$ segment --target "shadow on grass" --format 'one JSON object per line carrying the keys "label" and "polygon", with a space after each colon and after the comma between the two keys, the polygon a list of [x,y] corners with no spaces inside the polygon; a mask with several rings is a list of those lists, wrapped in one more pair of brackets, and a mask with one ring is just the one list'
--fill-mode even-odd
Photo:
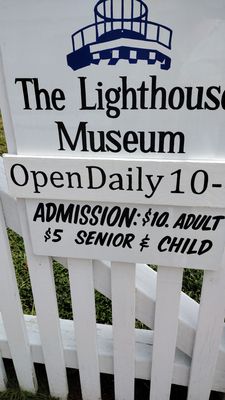
{"label": "shadow on grass", "polygon": [[[49,391],[47,377],[44,365],[40,364],[35,364],[35,369],[37,376],[39,388],[37,394],[32,394],[25,391],[21,391],[19,388],[13,364],[11,360],[4,360],[6,371],[9,378],[8,389],[4,392],[0,392],[0,400],[58,400],[49,395]],[[69,391],[68,400],[82,400],[79,375],[79,370],[67,369],[67,373],[69,386]],[[115,400],[114,393],[114,380],[113,375],[101,374],[101,378],[102,400]],[[135,400],[149,400],[150,384],[151,382],[139,379],[135,379]],[[187,396],[187,388],[175,385],[172,385],[170,400],[186,400]],[[212,392],[209,400],[220,400],[224,399],[224,395],[217,392]]]}

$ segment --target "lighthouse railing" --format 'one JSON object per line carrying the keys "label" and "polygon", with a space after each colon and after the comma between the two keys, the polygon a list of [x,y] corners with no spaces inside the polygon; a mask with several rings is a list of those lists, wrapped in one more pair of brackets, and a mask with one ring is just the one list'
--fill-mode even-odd
{"label": "lighthouse railing", "polygon": [[[89,25],[79,30],[72,35],[73,51],[78,50],[83,47],[94,43],[104,41],[103,35],[108,32],[116,30],[121,29],[122,19],[114,19],[113,22],[113,30],[112,27],[111,21],[104,21],[92,24]],[[167,27],[163,25],[148,21],[143,27],[140,32],[140,23],[133,22],[132,26],[132,30],[130,25],[132,20],[126,19],[123,20],[124,28],[129,31],[134,32],[140,33],[140,40],[143,40],[149,42],[155,42],[171,50],[172,31]],[[123,32],[121,32],[121,39],[123,36]]]}

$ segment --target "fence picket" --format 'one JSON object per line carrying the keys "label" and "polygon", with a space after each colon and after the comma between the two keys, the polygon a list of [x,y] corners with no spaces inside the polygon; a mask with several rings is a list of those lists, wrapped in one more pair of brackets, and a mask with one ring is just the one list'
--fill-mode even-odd
{"label": "fence picket", "polygon": [[22,229],[25,245],[28,264],[34,300],[37,316],[41,338],[50,392],[52,396],[59,397],[66,400],[68,392],[68,387],[63,348],[58,312],[56,295],[53,272],[53,268],[49,257],[37,256],[34,255],[32,249],[27,221],[25,205],[23,200],[18,200]]}
{"label": "fence picket", "polygon": [[19,384],[22,389],[35,392],[37,388],[37,383],[29,345],[20,299],[13,265],[8,241],[1,202],[0,203],[0,244],[1,252],[0,275],[1,276],[0,283],[0,308],[10,348],[11,353]]}
{"label": "fence picket", "polygon": [[213,381],[220,344],[224,323],[225,286],[225,265],[217,271],[205,271],[204,276],[199,313],[198,325],[196,335],[192,361],[189,385],[188,394],[188,400],[208,400],[212,389]]}
{"label": "fence picket", "polygon": [[150,400],[169,400],[173,374],[176,345],[178,322],[178,317],[180,301],[180,297],[182,284],[183,269],[176,268],[158,267],[157,278],[157,287],[155,316],[154,329],[153,354],[152,359]]}
{"label": "fence picket", "polygon": [[114,359],[115,398],[118,400],[130,400],[134,399],[135,358],[135,279],[136,265],[132,263],[119,263],[113,262],[111,266],[112,305],[113,327]]}
{"label": "fence picket", "polygon": [[97,345],[96,317],[95,312],[94,284],[93,277],[93,268],[92,261],[90,260],[68,259],[68,264],[73,311],[77,345],[78,360],[81,386],[83,400],[98,400],[101,398],[100,379],[99,365]]}
{"label": "fence picket", "polygon": [[1,355],[0,356],[0,391],[4,391],[6,388],[7,380],[5,368],[3,362]]}

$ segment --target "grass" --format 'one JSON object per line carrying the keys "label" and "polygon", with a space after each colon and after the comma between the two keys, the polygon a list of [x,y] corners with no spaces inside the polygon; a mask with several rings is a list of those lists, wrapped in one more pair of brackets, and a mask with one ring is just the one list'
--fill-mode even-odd
{"label": "grass", "polygon": [[[35,308],[32,293],[24,247],[23,240],[19,235],[9,229],[8,231],[9,238],[12,254],[23,310],[24,314],[35,314]],[[72,319],[72,311],[69,284],[68,271],[63,266],[56,262],[53,265],[58,305],[60,318]],[[183,291],[198,302],[200,297],[203,273],[197,270],[185,270],[183,281]],[[55,400],[44,391],[35,395],[22,391],[14,384],[9,387],[7,391],[0,393],[0,400]],[[96,304],[96,316],[97,322],[102,323],[111,324],[112,322],[111,301],[98,292],[95,292]],[[8,151],[5,140],[1,116],[0,117],[0,155]],[[136,397],[144,400],[143,384],[140,389],[140,396]],[[80,400],[81,398],[79,394],[68,398],[76,400]],[[112,400],[113,396],[102,396],[107,400]],[[137,322],[137,327],[143,327],[143,323]],[[106,390],[112,384],[107,381],[106,386]],[[178,395],[178,397],[172,397],[181,399],[183,396]],[[76,394],[77,391],[72,390]],[[113,379],[108,377],[107,379]]]}
{"label": "grass", "polygon": [[9,389],[5,391],[0,393],[0,400],[44,400],[51,399],[51,400],[53,399],[48,396],[48,397],[45,395],[38,396],[40,395],[34,395],[28,392],[22,391],[18,389],[14,388],[15,389]]}
{"label": "grass", "polygon": [[3,124],[2,119],[0,114],[0,155],[7,152],[7,147],[5,139],[3,127]]}
{"label": "grass", "polygon": [[4,360],[5,368],[7,373],[7,377],[9,378],[8,382],[8,386],[7,390],[0,392],[0,400],[59,400],[49,395],[47,382],[46,375],[45,371],[43,371],[43,366],[35,365],[36,374],[39,386],[41,390],[35,394],[25,391],[24,391],[19,388],[13,364],[11,360]]}
{"label": "grass", "polygon": [[23,391],[18,388],[10,388],[5,391],[0,393],[0,400],[53,400],[55,399],[47,394],[44,394],[40,393],[34,394],[24,391]]}
{"label": "grass", "polygon": [[[28,314],[35,315],[35,310],[33,298],[27,263],[25,253],[23,239],[17,234],[11,230],[8,230],[8,234],[9,238],[13,261],[15,268],[18,285],[24,314]],[[71,302],[68,273],[67,269],[57,262],[53,261],[53,266],[56,289],[57,298],[60,318],[67,319],[72,319],[72,311]],[[99,323],[112,324],[111,301],[97,291],[95,292],[96,304],[96,318]]]}

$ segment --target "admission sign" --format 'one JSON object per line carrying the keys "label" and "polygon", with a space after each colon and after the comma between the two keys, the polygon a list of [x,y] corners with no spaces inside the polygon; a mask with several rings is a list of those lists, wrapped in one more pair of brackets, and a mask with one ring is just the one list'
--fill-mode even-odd
{"label": "admission sign", "polygon": [[4,158],[10,192],[16,197],[26,199],[27,213],[34,253],[40,255],[92,258],[101,258],[118,261],[146,262],[179,267],[217,268],[221,265],[225,242],[225,57],[224,47],[225,27],[225,1],[164,0],[84,0],[0,0],[1,92],[1,106],[5,121],[11,124],[13,131],[7,132],[10,154]]}

